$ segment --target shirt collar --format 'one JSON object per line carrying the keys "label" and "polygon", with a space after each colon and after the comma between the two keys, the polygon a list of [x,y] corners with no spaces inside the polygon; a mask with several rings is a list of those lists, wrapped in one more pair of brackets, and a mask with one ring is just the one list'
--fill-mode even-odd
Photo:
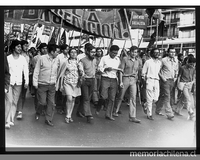
{"label": "shirt collar", "polygon": [[117,60],[118,59],[116,55],[114,58],[111,58],[109,54],[108,55],[109,59],[113,59]]}
{"label": "shirt collar", "polygon": [[133,58],[135,59],[131,58],[131,56],[128,56],[128,59],[134,61],[136,60],[137,62],[138,58],[138,57]]}

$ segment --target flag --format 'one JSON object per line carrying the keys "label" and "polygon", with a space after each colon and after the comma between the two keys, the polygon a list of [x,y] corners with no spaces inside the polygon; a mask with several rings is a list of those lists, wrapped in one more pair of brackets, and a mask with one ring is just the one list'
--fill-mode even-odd
{"label": "flag", "polygon": [[147,48],[151,48],[156,40],[156,30],[151,36],[151,38],[147,47]]}
{"label": "flag", "polygon": [[163,37],[164,33],[165,24],[164,21],[161,21],[158,27],[158,36],[159,36]]}
{"label": "flag", "polygon": [[41,43],[41,42],[40,38],[38,38],[36,46],[37,49]]}
{"label": "flag", "polygon": [[66,44],[66,36],[65,29],[60,39],[59,44],[60,45]]}
{"label": "flag", "polygon": [[[27,39],[31,39],[31,38],[35,31],[34,28],[34,24],[30,25],[29,28],[27,38]],[[36,30],[36,27],[35,28]]]}
{"label": "flag", "polygon": [[21,24],[13,24],[12,31],[15,32],[20,32],[21,34]]}
{"label": "flag", "polygon": [[[161,21],[158,27],[158,36],[159,36],[163,37],[164,31],[164,26],[165,28],[164,23],[164,21]],[[151,39],[150,40],[147,48],[151,48],[156,40],[156,29],[152,35],[151,34]]]}
{"label": "flag", "polygon": [[146,12],[148,15],[150,20],[153,15],[155,11],[155,9],[153,8],[148,8],[147,7]]}
{"label": "flag", "polygon": [[49,44],[57,44],[57,40],[59,35],[60,29],[61,28],[55,27],[53,31],[52,35],[49,41]]}
{"label": "flag", "polygon": [[51,31],[51,27],[49,26],[45,26],[43,30],[42,35],[45,35],[50,36]]}

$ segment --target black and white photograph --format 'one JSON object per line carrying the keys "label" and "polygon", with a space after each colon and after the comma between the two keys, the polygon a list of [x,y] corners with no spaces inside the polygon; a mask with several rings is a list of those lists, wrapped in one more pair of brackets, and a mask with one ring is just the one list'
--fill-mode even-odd
{"label": "black and white photograph", "polygon": [[130,150],[163,149],[182,148],[195,151],[196,147],[196,19],[196,7],[158,6],[48,6],[30,6],[16,7],[12,6],[4,8],[4,61],[5,115],[5,150],[9,151],[33,149],[35,151],[40,151],[48,149],[69,150],[116,150]]}

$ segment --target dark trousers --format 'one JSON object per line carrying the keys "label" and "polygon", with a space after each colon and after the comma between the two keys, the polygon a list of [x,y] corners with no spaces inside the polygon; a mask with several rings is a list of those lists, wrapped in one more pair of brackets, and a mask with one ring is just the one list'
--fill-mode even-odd
{"label": "dark trousers", "polygon": [[112,117],[112,115],[114,104],[115,98],[117,91],[117,79],[113,78],[102,77],[101,80],[101,86],[100,99],[98,104],[97,111],[100,111],[101,107],[101,106],[106,104],[106,100],[108,99],[107,109],[106,112],[106,116],[108,117]]}
{"label": "dark trousers", "polygon": [[55,98],[56,108],[57,110],[61,110],[64,111],[65,109],[66,98],[63,94],[62,96],[62,92],[58,90],[57,92],[56,90]]}
{"label": "dark trousers", "polygon": [[172,90],[174,86],[174,81],[172,79],[168,79],[168,80],[164,82],[164,81],[161,80],[160,83],[160,95],[158,100],[156,104],[156,113],[160,113],[163,107],[165,108],[165,112],[167,116],[172,116],[174,115],[172,110],[172,106],[170,105]]}
{"label": "dark trousers", "polygon": [[95,79],[93,78],[86,78],[83,82],[81,88],[81,100],[80,105],[84,106],[83,107],[84,113],[86,117],[88,116],[92,116],[91,110],[90,103],[92,96],[94,88]]}
{"label": "dark trousers", "polygon": [[24,87],[25,83],[25,81],[24,79],[22,83],[22,87],[21,91],[17,105],[17,112],[21,111],[22,112],[25,102],[27,90],[28,89]]}
{"label": "dark trousers", "polygon": [[56,92],[55,88],[55,84],[49,85],[43,85],[39,84],[38,86],[37,93],[38,103],[38,107],[36,113],[41,113],[42,108],[47,105],[46,113],[45,116],[46,120],[48,120],[52,121],[54,115],[55,107],[55,92]]}

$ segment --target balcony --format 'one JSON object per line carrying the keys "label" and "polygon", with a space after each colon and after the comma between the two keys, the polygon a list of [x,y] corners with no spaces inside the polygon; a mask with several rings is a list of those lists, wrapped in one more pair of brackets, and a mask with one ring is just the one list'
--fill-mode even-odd
{"label": "balcony", "polygon": [[177,27],[181,29],[182,28],[195,27],[195,20],[191,21],[193,22],[179,22],[177,23]]}

